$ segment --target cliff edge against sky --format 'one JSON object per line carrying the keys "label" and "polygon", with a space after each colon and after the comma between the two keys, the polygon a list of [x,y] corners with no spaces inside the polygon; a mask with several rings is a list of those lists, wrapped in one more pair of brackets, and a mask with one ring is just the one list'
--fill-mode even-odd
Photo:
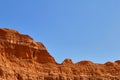
{"label": "cliff edge against sky", "polygon": [[114,62],[107,62],[104,64],[96,64],[90,61],[82,61],[75,63],[73,63],[71,59],[66,59],[60,64],[58,64],[55,60],[49,53],[44,45],[40,42],[35,42],[29,35],[25,35],[20,33],[17,31],[9,29],[4,28],[0,28],[0,80],[120,80],[120,62],[119,60]]}

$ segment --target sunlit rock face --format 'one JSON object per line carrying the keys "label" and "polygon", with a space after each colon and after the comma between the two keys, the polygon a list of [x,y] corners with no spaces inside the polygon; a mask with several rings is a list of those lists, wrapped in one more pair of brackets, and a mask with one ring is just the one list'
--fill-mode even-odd
{"label": "sunlit rock face", "polygon": [[0,50],[2,55],[4,55],[9,58],[13,58],[13,56],[18,57],[16,58],[29,59],[34,60],[41,63],[45,63],[49,62],[52,63],[56,63],[54,59],[47,51],[44,45],[40,42],[35,42],[30,36],[21,34],[18,32],[17,31],[4,28],[3,28],[1,29],[0,30]]}
{"label": "sunlit rock face", "polygon": [[114,62],[107,62],[104,64],[96,64],[90,61],[88,61],[86,60],[75,63],[73,63],[71,59],[66,59],[60,64],[58,64],[55,60],[48,52],[45,46],[40,42],[35,42],[29,35],[25,35],[20,33],[17,31],[9,29],[4,28],[0,28],[0,80],[120,80],[120,60],[118,60]]}

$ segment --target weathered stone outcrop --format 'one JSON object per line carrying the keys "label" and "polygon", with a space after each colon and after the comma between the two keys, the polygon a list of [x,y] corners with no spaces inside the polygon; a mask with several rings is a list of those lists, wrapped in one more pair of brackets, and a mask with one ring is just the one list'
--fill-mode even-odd
{"label": "weathered stone outcrop", "polygon": [[62,65],[67,65],[72,64],[73,66],[73,63],[71,59],[65,59],[62,63]]}
{"label": "weathered stone outcrop", "polygon": [[40,42],[35,42],[30,36],[22,34],[14,30],[3,28],[1,28],[0,31],[0,80],[120,80],[120,60],[118,60],[114,62],[107,62],[103,64],[96,64],[90,61],[88,61],[86,60],[75,63],[73,63],[71,59],[66,59],[60,64],[56,63],[55,59],[50,55],[44,45]]}
{"label": "weathered stone outcrop", "polygon": [[12,56],[16,56],[17,58],[28,59],[34,60],[41,63],[45,63],[49,62],[52,63],[56,63],[54,59],[47,51],[44,45],[40,42],[35,42],[30,36],[21,34],[18,32],[17,31],[4,28],[3,28],[1,29],[0,30],[0,50],[2,55],[4,55],[9,58],[12,58]]}

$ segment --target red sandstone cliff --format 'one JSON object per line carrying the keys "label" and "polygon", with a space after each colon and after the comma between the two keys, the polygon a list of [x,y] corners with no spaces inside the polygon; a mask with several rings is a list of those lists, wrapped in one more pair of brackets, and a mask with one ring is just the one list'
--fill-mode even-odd
{"label": "red sandstone cliff", "polygon": [[54,59],[47,51],[45,47],[42,43],[38,42],[35,42],[30,36],[21,34],[18,32],[17,31],[4,28],[2,29],[0,29],[0,48],[1,54],[6,56],[6,57],[10,58],[14,57],[14,56],[18,58],[27,59],[34,60],[40,63],[48,63],[46,62],[52,63],[56,63]]}
{"label": "red sandstone cliff", "polygon": [[104,63],[106,64],[96,64],[90,61],[82,61],[77,63],[73,63],[71,59],[66,59],[60,64],[58,64],[55,60],[48,52],[44,45],[40,42],[35,42],[30,36],[21,34],[18,32],[14,30],[3,28],[1,28],[0,31],[0,80],[120,80],[120,62],[119,60],[114,62],[115,63],[109,62]]}

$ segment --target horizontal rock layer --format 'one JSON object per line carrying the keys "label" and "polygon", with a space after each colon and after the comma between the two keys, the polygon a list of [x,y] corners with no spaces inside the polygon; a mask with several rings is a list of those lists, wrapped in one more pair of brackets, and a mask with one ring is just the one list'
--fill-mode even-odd
{"label": "horizontal rock layer", "polygon": [[113,62],[107,62],[104,64],[96,64],[90,61],[88,61],[86,60],[75,63],[73,63],[71,59],[66,59],[60,64],[58,64],[55,60],[48,52],[44,45],[40,42],[35,42],[30,36],[21,34],[18,32],[14,30],[3,28],[1,28],[0,31],[0,80],[120,80],[120,60]]}
{"label": "horizontal rock layer", "polygon": [[1,29],[0,30],[0,50],[1,54],[9,58],[12,58],[12,56],[16,56],[17,58],[28,59],[34,60],[40,63],[48,63],[46,62],[52,63],[56,63],[56,62],[52,56],[48,53],[44,45],[40,42],[35,42],[30,36],[21,34],[18,32],[17,31],[4,28],[3,28]]}

